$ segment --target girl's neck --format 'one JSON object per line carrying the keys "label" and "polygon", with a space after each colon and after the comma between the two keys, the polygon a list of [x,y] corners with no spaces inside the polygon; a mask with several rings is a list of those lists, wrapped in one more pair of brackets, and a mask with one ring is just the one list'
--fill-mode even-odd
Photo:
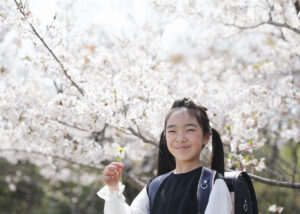
{"label": "girl's neck", "polygon": [[182,162],[176,161],[176,167],[174,171],[174,175],[175,174],[185,173],[193,170],[201,166],[202,166],[200,162],[200,161],[188,163],[186,162]]}

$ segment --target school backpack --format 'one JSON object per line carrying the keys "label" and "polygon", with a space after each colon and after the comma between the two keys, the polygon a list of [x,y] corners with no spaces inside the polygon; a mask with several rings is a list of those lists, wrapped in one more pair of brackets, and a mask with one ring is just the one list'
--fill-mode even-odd
{"label": "school backpack", "polygon": [[[231,172],[225,172],[225,177],[224,179],[230,192],[233,206],[232,214],[258,214],[258,209],[256,197],[253,185],[249,176],[246,172],[242,171],[235,171]],[[215,171],[203,166],[197,189],[197,194],[198,214],[204,214],[208,201],[211,190],[214,183],[215,177],[222,178],[224,177]],[[149,198],[150,209],[151,211],[155,196],[155,195],[163,181],[172,173],[168,172],[155,178],[149,182],[147,186],[147,190]]]}

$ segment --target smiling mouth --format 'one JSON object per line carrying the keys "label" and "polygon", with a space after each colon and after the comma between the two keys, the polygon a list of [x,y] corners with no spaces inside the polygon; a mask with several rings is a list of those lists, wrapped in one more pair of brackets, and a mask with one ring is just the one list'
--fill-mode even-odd
{"label": "smiling mouth", "polygon": [[190,146],[186,146],[184,147],[180,147],[176,148],[176,150],[183,151],[187,150],[189,147]]}

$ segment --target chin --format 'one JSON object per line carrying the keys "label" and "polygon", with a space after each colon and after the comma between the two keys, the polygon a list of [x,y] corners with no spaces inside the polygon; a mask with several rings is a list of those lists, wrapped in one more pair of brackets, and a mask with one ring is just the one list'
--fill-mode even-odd
{"label": "chin", "polygon": [[175,157],[176,160],[182,162],[192,162],[193,160],[193,159],[186,157]]}

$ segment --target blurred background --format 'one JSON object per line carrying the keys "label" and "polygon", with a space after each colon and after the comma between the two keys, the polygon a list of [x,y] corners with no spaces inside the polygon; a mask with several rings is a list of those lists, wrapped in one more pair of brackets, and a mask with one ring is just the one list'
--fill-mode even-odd
{"label": "blurred background", "polygon": [[[101,178],[103,168],[118,157],[118,147],[124,148],[125,156],[121,161],[125,164],[123,181],[126,185],[125,192],[126,200],[129,204],[141,189],[156,173],[157,148],[166,113],[175,99],[188,97],[207,108],[212,127],[220,132],[224,145],[226,170],[244,170],[252,175],[260,213],[281,213],[300,214],[300,121],[300,2],[296,0],[203,0],[199,1],[191,0],[170,1],[162,0],[63,0],[1,0],[0,5],[0,214],[39,213],[60,214],[103,213],[104,201],[95,194],[103,185]],[[200,158],[204,165],[209,165],[210,147],[203,151]]]}

